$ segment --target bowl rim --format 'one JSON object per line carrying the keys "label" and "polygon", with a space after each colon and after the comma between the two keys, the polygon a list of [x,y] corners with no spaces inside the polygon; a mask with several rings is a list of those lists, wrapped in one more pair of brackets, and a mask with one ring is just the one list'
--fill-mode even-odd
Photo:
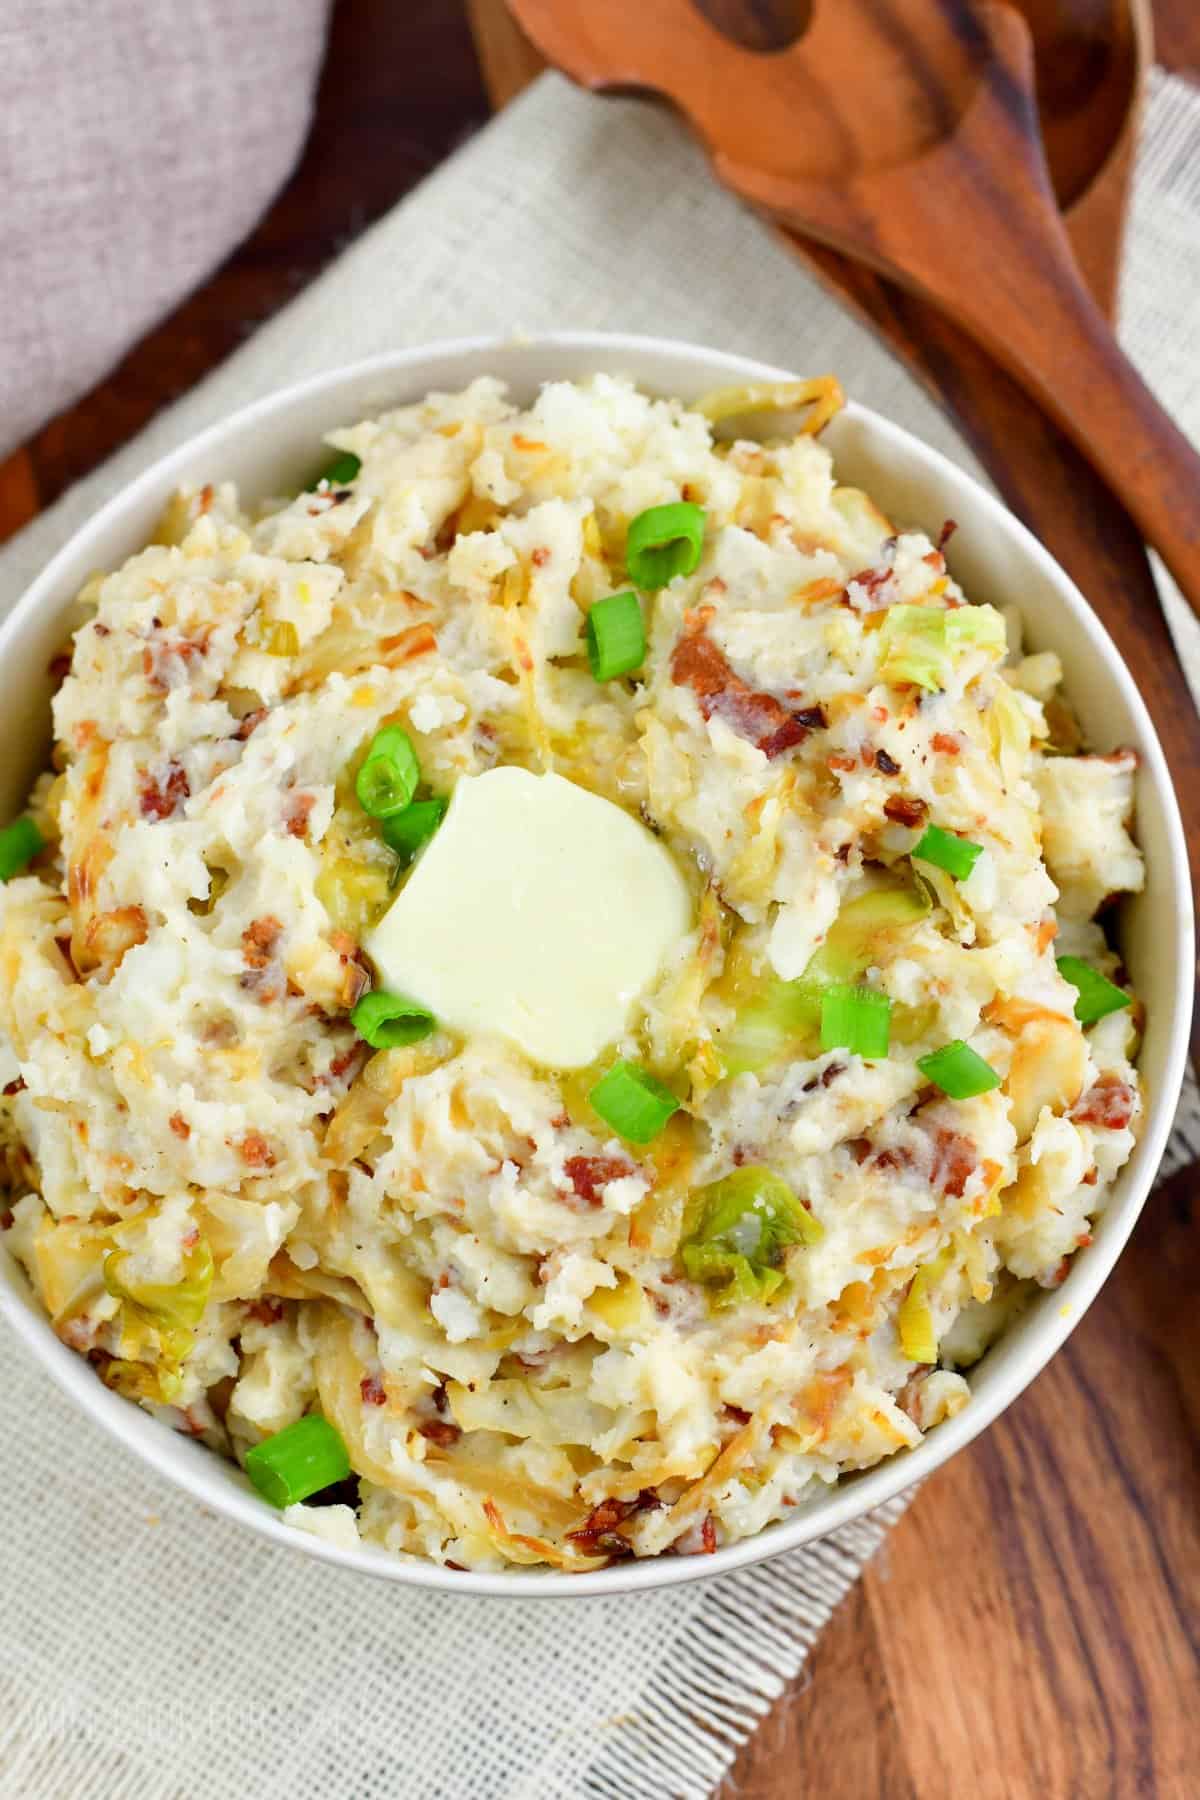
{"label": "bowl rim", "polygon": [[[1130,1185],[1119,1218],[1072,1268],[1057,1295],[1001,1378],[916,1445],[836,1485],[792,1520],[776,1523],[704,1557],[634,1559],[591,1573],[458,1571],[375,1547],[345,1548],[287,1524],[215,1453],[184,1440],[141,1408],[104,1388],[88,1364],[55,1336],[10,1253],[0,1254],[0,1311],[58,1386],[116,1440],[193,1498],[272,1541],[340,1567],[443,1593],[499,1597],[582,1598],[664,1587],[726,1574],[812,1543],[895,1498],[963,1449],[1014,1401],[1059,1350],[1106,1281],[1140,1213],[1167,1142],[1185,1066],[1193,995],[1190,964],[1185,957],[1175,972],[1175,1000],[1162,1082],[1127,1170]],[[463,381],[492,372],[488,364],[521,350],[533,357],[590,355],[600,367],[619,370],[622,356],[701,366],[734,382],[795,379],[791,372],[746,356],[676,339],[618,332],[565,331],[520,338],[501,333],[444,339],[380,354],[290,383],[225,416],[160,456],[73,531],[0,623],[0,662],[87,544],[160,489],[168,492],[209,449],[246,434],[272,414],[374,377],[420,387],[422,367],[445,360],[463,363]],[[1192,894],[1183,828],[1161,745],[1147,709],[1108,633],[1078,588],[1034,535],[967,471],[899,425],[851,399],[842,416],[860,423],[892,454],[951,485],[964,484],[991,527],[1017,545],[1040,568],[1075,627],[1093,642],[1130,709],[1142,753],[1142,778],[1153,786],[1164,820],[1171,892],[1185,943],[1192,931]]]}

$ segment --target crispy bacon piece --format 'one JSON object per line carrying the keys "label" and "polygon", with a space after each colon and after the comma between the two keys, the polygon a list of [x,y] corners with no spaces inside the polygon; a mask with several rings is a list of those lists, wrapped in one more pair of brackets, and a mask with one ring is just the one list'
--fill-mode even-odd
{"label": "crispy bacon piece", "polygon": [[4,1097],[12,1097],[25,1089],[26,1085],[24,1078],[19,1075],[3,1086],[2,1092]]}
{"label": "crispy bacon piece", "polygon": [[1136,1090],[1114,1073],[1103,1073],[1075,1104],[1068,1116],[1073,1122],[1088,1124],[1111,1130],[1125,1129],[1129,1124],[1136,1102]]}
{"label": "crispy bacon piece", "polygon": [[282,1300],[272,1296],[263,1296],[250,1303],[247,1308],[248,1316],[257,1322],[266,1325],[278,1323],[282,1318],[284,1309]]}
{"label": "crispy bacon piece", "polygon": [[460,1426],[446,1420],[436,1419],[423,1422],[418,1427],[420,1434],[440,1448],[447,1449],[454,1445],[462,1435]]}
{"label": "crispy bacon piece", "polygon": [[689,686],[695,694],[702,716],[707,720],[715,714],[772,760],[805,740],[811,730],[824,727],[828,720],[820,706],[792,711],[773,695],[754,690],[734,672],[723,653],[700,629],[680,637],[672,654],[671,671],[674,684]]}
{"label": "crispy bacon piece", "polygon": [[880,748],[875,754],[875,765],[880,772],[886,775],[893,776],[900,773],[900,766],[885,749]]}
{"label": "crispy bacon piece", "polygon": [[251,970],[264,970],[271,961],[283,929],[281,921],[273,915],[265,915],[252,921],[244,930],[242,936],[243,959]]}
{"label": "crispy bacon piece", "polygon": [[182,1140],[187,1140],[190,1136],[190,1126],[188,1122],[180,1112],[177,1111],[170,1116],[168,1123],[172,1133]]}
{"label": "crispy bacon piece", "polygon": [[[628,1517],[641,1508],[643,1494],[632,1502],[611,1498],[603,1501],[594,1508],[580,1528],[566,1534],[566,1539],[585,1555],[607,1554],[614,1556],[626,1556],[632,1553],[628,1540],[615,1529]],[[649,1497],[655,1505],[659,1504],[656,1494]]]}
{"label": "crispy bacon piece", "polygon": [[289,835],[302,840],[307,834],[309,818],[316,801],[314,793],[291,793],[284,802],[283,816],[286,830]]}
{"label": "crispy bacon piece", "polygon": [[927,804],[919,798],[900,795],[890,795],[884,804],[883,812],[888,819],[896,823],[910,828],[915,827],[923,821],[927,812]]}
{"label": "crispy bacon piece", "polygon": [[936,547],[939,551],[943,550],[958,528],[957,522],[952,519],[948,519],[943,523]]}
{"label": "crispy bacon piece", "polygon": [[172,759],[161,777],[147,774],[140,788],[140,807],[143,817],[153,820],[170,818],[190,793],[188,778],[181,764]]}
{"label": "crispy bacon piece", "polygon": [[567,1159],[564,1164],[564,1171],[575,1195],[579,1196],[589,1207],[601,1206],[601,1191],[608,1183],[630,1175],[634,1172],[633,1166],[622,1158],[614,1157],[578,1155]]}
{"label": "crispy bacon piece", "polygon": [[944,754],[958,756],[962,747],[960,738],[956,734],[938,731],[932,734],[930,741],[933,749]]}
{"label": "crispy bacon piece", "polygon": [[701,1529],[702,1553],[707,1554],[714,1554],[717,1548],[716,1526],[711,1513],[705,1515]]}
{"label": "crispy bacon piece", "polygon": [[245,1134],[238,1147],[243,1160],[250,1168],[269,1168],[275,1165],[277,1158],[266,1139],[261,1133],[253,1130]]}
{"label": "crispy bacon piece", "polygon": [[243,716],[234,735],[237,740],[245,742],[266,718],[269,709],[262,707],[252,710]]}
{"label": "crispy bacon piece", "polygon": [[363,1378],[360,1382],[360,1394],[363,1403],[367,1405],[380,1406],[385,1404],[387,1398],[386,1391],[382,1382],[378,1376],[371,1375]]}
{"label": "crispy bacon piece", "polygon": [[947,1129],[939,1129],[936,1134],[931,1182],[934,1188],[947,1196],[962,1197],[966,1185],[978,1162],[975,1145],[971,1139]]}

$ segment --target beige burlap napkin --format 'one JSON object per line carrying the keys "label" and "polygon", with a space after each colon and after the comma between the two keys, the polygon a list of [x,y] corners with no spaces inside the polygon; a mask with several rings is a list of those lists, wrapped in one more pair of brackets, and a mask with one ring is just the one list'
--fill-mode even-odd
{"label": "beige burlap napkin", "polygon": [[[799,1669],[829,1615],[881,1540],[898,1505],[805,1550],[713,1582],[598,1601],[496,1602],[416,1593],[349,1575],[257,1541],[163,1484],[76,1414],[1,1328],[0,1434],[6,1447],[0,1651],[0,1795],[59,1800],[293,1800],[296,1794],[436,1800],[702,1800],[722,1778],[742,1742]],[[945,419],[872,338],[846,317],[757,222],[714,186],[699,155],[672,118],[634,102],[590,100],[548,76],[375,229],[228,364],[0,554],[1,610],[75,525],[157,454],[228,411],[294,377],[393,346],[464,332],[604,326],[681,336],[802,369],[837,369],[851,391],[975,469],[974,461]],[[1134,342],[1154,379],[1195,363],[1161,288],[1169,248],[1185,309],[1200,282],[1194,191],[1168,234],[1151,160],[1140,200],[1132,295],[1154,309],[1153,343]],[[1193,170],[1200,124],[1175,83],[1159,84],[1151,115],[1190,135]],[[799,1793],[829,1774],[792,1770]],[[1198,426],[1193,382],[1184,421]]]}

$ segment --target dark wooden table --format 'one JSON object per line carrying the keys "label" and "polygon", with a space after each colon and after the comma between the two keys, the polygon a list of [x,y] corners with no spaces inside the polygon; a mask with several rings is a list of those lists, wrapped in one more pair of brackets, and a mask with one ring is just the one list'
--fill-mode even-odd
{"label": "dark wooden table", "polygon": [[[738,1760],[734,1782],[746,1800],[822,1795],[824,1800],[1100,1800],[1104,1796],[1200,1796],[1200,1231],[1195,1212],[1197,1177],[1189,1172],[1157,1190],[1110,1284],[1050,1369],[983,1438],[927,1483],[884,1551],[832,1622],[805,1672]],[[0,466],[0,538],[14,531],[210,369],[488,116],[489,103],[463,0],[338,0],[313,134],[293,179],[251,238],[205,286],[131,352],[109,379]],[[1195,0],[1156,0],[1160,61],[1200,76],[1200,11]],[[471,1],[494,92],[512,91],[528,69],[488,0]],[[1011,477],[1010,498],[1034,520],[1048,482],[1065,498],[1072,477],[1050,442]],[[882,298],[903,319],[915,354],[952,394],[957,363],[895,295]],[[1122,524],[1092,517],[1089,525],[1121,542]]]}

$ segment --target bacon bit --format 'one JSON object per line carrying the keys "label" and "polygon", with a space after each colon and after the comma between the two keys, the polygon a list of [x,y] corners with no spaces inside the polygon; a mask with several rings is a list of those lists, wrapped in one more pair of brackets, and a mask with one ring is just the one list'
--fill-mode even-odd
{"label": "bacon bit", "polygon": [[[641,1508],[642,1494],[636,1500],[627,1502],[613,1497],[600,1502],[590,1513],[582,1526],[566,1534],[566,1540],[584,1554],[630,1555],[631,1549],[628,1540],[616,1530],[625,1520]],[[656,1494],[652,1499],[659,1505]]]}
{"label": "bacon bit", "polygon": [[143,817],[154,820],[161,820],[171,817],[181,803],[190,796],[190,787],[186,773],[181,764],[173,760],[166,765],[165,775],[160,779],[147,774],[142,784],[140,792],[140,809]]}
{"label": "bacon bit", "polygon": [[[869,598],[875,599],[881,587],[891,579],[894,572],[892,566],[889,562],[873,568],[861,570],[850,578],[846,586],[855,585],[863,589]],[[889,540],[894,543],[895,539]]]}
{"label": "bacon bit", "polygon": [[265,1326],[277,1323],[283,1318],[284,1307],[281,1299],[271,1296],[263,1296],[250,1303],[247,1308],[248,1317]]}
{"label": "bacon bit", "polygon": [[564,1170],[573,1190],[589,1207],[601,1206],[601,1191],[608,1183],[634,1174],[633,1166],[622,1158],[578,1155],[567,1159],[564,1164]]}
{"label": "bacon bit", "polygon": [[462,1435],[461,1428],[451,1422],[443,1420],[432,1420],[421,1423],[418,1427],[420,1434],[439,1448],[448,1449],[456,1443]]}
{"label": "bacon bit", "polygon": [[68,676],[71,670],[72,658],[72,652],[68,650],[56,654],[47,665],[47,673],[57,686]]}
{"label": "bacon bit", "polygon": [[916,1160],[911,1149],[906,1146],[884,1148],[875,1155],[872,1167],[878,1170],[901,1170],[913,1167]]}
{"label": "bacon bit", "polygon": [[1063,1256],[1052,1277],[1052,1285],[1062,1285],[1070,1271],[1070,1257]]}
{"label": "bacon bit", "polygon": [[26,1089],[26,1083],[23,1077],[18,1076],[4,1086],[2,1092],[4,1097],[11,1097]]}
{"label": "bacon bit", "polygon": [[444,1416],[448,1409],[448,1397],[444,1379],[432,1392],[430,1398],[437,1412]]}
{"label": "bacon bit", "polygon": [[855,757],[839,754],[827,756],[827,765],[831,770],[849,773],[854,771],[859,765]]}
{"label": "bacon bit", "polygon": [[949,1197],[962,1197],[967,1183],[978,1164],[975,1144],[969,1138],[947,1129],[939,1129],[936,1135],[931,1182],[934,1188]]}
{"label": "bacon bit", "polygon": [[284,928],[281,921],[273,915],[265,915],[251,922],[242,933],[243,958],[249,968],[257,970],[265,969],[271,960]]}
{"label": "bacon bit", "polygon": [[260,724],[267,718],[270,709],[264,707],[255,709],[248,713],[242,718],[234,734],[235,740],[246,742]]}
{"label": "bacon bit", "polygon": [[400,632],[382,639],[379,645],[380,654],[388,667],[397,667],[437,650],[437,639],[432,627],[424,622],[406,628]]}
{"label": "bacon bit", "polygon": [[1093,1186],[1097,1184],[1099,1178],[1097,1166],[1093,1165],[1082,1179],[1083,1185]]}
{"label": "bacon bit", "polygon": [[930,739],[931,746],[934,750],[950,755],[959,755],[962,747],[960,738],[955,734],[940,732],[935,732]]}
{"label": "bacon bit", "polygon": [[1135,1090],[1114,1073],[1104,1073],[1079,1099],[1068,1115],[1070,1121],[1088,1124],[1111,1130],[1125,1129],[1129,1124],[1136,1102]]}
{"label": "bacon bit", "polygon": [[885,749],[880,748],[876,753],[875,764],[879,771],[890,776],[894,776],[900,774],[900,766]]}
{"label": "bacon bit", "polygon": [[9,1231],[15,1223],[15,1215],[11,1208],[6,1208],[0,1212],[0,1232]]}
{"label": "bacon bit", "polygon": [[170,1130],[181,1140],[187,1140],[190,1136],[190,1126],[188,1122],[180,1112],[176,1111],[171,1116],[168,1122]]}
{"label": "bacon bit", "polygon": [[1090,1247],[1094,1240],[1091,1231],[1084,1231],[1078,1237],[1076,1241],[1077,1248],[1083,1248]]}
{"label": "bacon bit", "polygon": [[919,825],[927,814],[927,804],[918,798],[892,794],[885,802],[883,809],[884,815],[893,822],[910,828]]}
{"label": "bacon bit", "polygon": [[947,519],[943,524],[936,546],[939,551],[943,550],[959,527],[954,519]]}
{"label": "bacon bit", "polygon": [[316,795],[309,793],[292,793],[285,802],[283,815],[287,834],[298,839],[303,839],[307,833],[309,817],[316,802]]}
{"label": "bacon bit", "polygon": [[243,1138],[238,1148],[245,1163],[252,1168],[269,1168],[275,1165],[277,1158],[264,1136],[256,1131],[250,1131]]}
{"label": "bacon bit", "polygon": [[[176,660],[183,665],[185,676],[191,660],[203,658],[207,654],[208,634],[199,639],[164,642],[153,648],[148,645],[143,649],[142,664],[143,674],[149,686],[158,693],[166,693],[172,684],[163,667]],[[160,622],[156,620],[154,624],[155,629],[160,629]]]}
{"label": "bacon bit", "polygon": [[386,1389],[378,1376],[372,1375],[360,1379],[360,1394],[363,1405],[380,1406],[385,1404],[387,1399]]}
{"label": "bacon bit", "polygon": [[856,1164],[860,1166],[870,1157],[872,1147],[869,1139],[864,1136],[846,1140],[846,1147],[850,1152]]}
{"label": "bacon bit", "polygon": [[810,730],[825,723],[825,716],[818,707],[799,713],[791,711],[772,695],[756,691],[735,674],[724,654],[701,630],[689,630],[679,639],[672,654],[671,671],[674,684],[689,686],[695,694],[703,717],[708,721],[715,713],[735,732],[751,741],[771,760],[804,741]]}
{"label": "bacon bit", "polygon": [[327,1070],[316,1078],[317,1086],[331,1085],[344,1077],[354,1068],[355,1064],[365,1061],[370,1048],[356,1037],[347,1048],[334,1057]]}
{"label": "bacon bit", "polygon": [[717,1548],[716,1526],[711,1513],[707,1513],[704,1519],[701,1530],[702,1550],[704,1554],[714,1554]]}
{"label": "bacon bit", "polygon": [[922,559],[924,563],[940,571],[945,569],[945,562],[944,558],[939,550],[934,549],[924,555]]}
{"label": "bacon bit", "polygon": [[536,547],[531,554],[531,562],[534,567],[543,568],[551,557],[551,551],[544,547]]}

